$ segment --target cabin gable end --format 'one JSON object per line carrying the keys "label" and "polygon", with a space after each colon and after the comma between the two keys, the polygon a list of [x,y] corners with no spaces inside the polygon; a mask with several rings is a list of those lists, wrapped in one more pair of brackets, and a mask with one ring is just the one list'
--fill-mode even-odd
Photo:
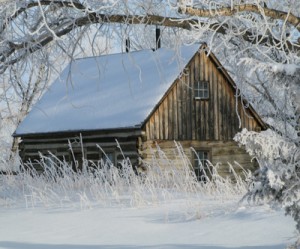
{"label": "cabin gable end", "polygon": [[188,64],[180,76],[173,84],[145,122],[143,126],[148,140],[174,140],[178,141],[189,140],[212,141],[232,141],[234,135],[243,128],[250,130],[260,130],[264,128],[254,114],[252,107],[246,108],[242,103],[241,98],[234,89],[230,80],[216,64],[215,60],[211,56],[207,56],[205,50],[201,49],[192,59]]}

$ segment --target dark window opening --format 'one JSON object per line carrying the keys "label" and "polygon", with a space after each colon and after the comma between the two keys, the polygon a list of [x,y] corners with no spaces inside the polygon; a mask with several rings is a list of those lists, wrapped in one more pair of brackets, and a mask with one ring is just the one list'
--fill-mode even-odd
{"label": "dark window opening", "polygon": [[210,176],[211,176],[211,172],[209,168],[209,151],[199,150],[195,152],[197,153],[196,154],[194,158],[194,167],[197,180],[202,181],[207,181]]}
{"label": "dark window opening", "polygon": [[77,151],[73,151],[71,154],[71,160],[72,168],[74,172],[82,172],[83,166],[83,156],[81,151],[75,152]]}

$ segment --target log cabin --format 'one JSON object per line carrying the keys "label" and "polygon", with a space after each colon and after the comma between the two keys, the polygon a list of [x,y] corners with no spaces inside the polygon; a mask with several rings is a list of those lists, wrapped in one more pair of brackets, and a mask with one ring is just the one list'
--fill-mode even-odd
{"label": "log cabin", "polygon": [[[170,158],[174,157],[175,141],[181,144],[186,155],[194,167],[197,177],[201,176],[200,164],[210,160],[213,164],[220,163],[220,173],[225,175],[228,171],[227,163],[237,162],[243,167],[251,170],[255,168],[255,164],[245,150],[232,140],[235,134],[245,128],[249,130],[258,131],[266,129],[266,125],[250,104],[245,105],[233,80],[214,54],[210,52],[205,44],[196,44],[188,46],[183,46],[175,50],[162,48],[78,59],[70,63],[17,128],[13,136],[20,137],[19,151],[23,162],[39,160],[40,154],[52,154],[75,165],[74,159],[81,162],[83,157],[92,163],[104,157],[104,153],[116,166],[123,158],[123,154],[131,160],[132,165],[139,168],[144,163],[151,161],[151,152],[158,145]],[[74,169],[80,171],[83,163],[78,163]],[[117,145],[116,139],[122,149],[122,153]],[[98,145],[104,150],[99,150]]]}

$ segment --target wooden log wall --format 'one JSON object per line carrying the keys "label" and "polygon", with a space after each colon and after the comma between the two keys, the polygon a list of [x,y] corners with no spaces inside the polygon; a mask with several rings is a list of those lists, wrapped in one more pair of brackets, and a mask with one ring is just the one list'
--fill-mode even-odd
{"label": "wooden log wall", "polygon": [[[163,99],[143,127],[146,132],[147,140],[172,140],[181,141],[185,140],[214,141],[225,141],[232,140],[235,134],[243,128],[250,130],[256,130],[260,126],[257,120],[251,116],[250,112],[242,105],[241,100],[237,95],[236,91],[228,81],[228,80],[217,66],[215,62],[202,51],[202,52],[195,55],[180,78],[176,82]],[[209,99],[198,100],[194,96],[194,82],[199,81],[209,81]]]}
{"label": "wooden log wall", "polygon": [[[187,140],[179,142],[182,147],[187,160],[189,160],[188,164],[192,167],[194,167],[195,152],[191,148],[195,150],[204,150],[209,152],[209,159],[213,165],[218,165],[218,171],[221,176],[227,176],[231,174],[228,163],[230,163],[238,174],[242,173],[242,168],[253,171],[258,168],[257,162],[251,158],[247,152],[242,148],[237,145],[234,141],[229,141],[225,142],[221,141],[206,141]],[[148,141],[144,143],[142,148],[144,157],[143,160],[146,163],[150,163],[154,161],[159,164],[160,163],[159,156],[155,154],[157,146],[162,150],[167,158],[171,161],[172,165],[176,166],[177,168],[181,168],[184,162],[182,158],[178,152],[174,141],[165,141]],[[164,158],[160,166],[164,169],[166,160]],[[235,162],[239,163],[241,165],[239,167]]]}
{"label": "wooden log wall", "polygon": [[[82,157],[88,161],[97,163],[103,156],[103,152],[96,146],[98,145],[103,149],[105,153],[114,153],[114,157],[115,163],[121,162],[124,158],[122,153],[123,151],[125,157],[128,157],[133,165],[138,166],[138,153],[137,149],[138,143],[138,139],[141,135],[141,131],[136,130],[134,131],[110,132],[90,132],[74,133],[48,134],[22,137],[22,141],[20,145],[20,155],[24,163],[29,161],[33,162],[35,167],[39,169],[39,164],[35,162],[40,160],[40,154],[48,156],[51,152],[62,161],[72,162],[74,154],[77,161],[82,160]],[[117,147],[116,138],[120,145],[122,152]],[[69,140],[72,146],[73,154],[69,145]],[[82,144],[80,141],[82,138]]]}

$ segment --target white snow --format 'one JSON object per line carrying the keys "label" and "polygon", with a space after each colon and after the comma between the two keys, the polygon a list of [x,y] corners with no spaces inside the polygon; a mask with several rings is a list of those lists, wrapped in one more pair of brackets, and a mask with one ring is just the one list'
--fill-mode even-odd
{"label": "white snow", "polygon": [[[185,159],[181,157],[183,170],[177,170],[174,161],[168,160],[160,152],[143,179],[133,173],[131,166],[126,164],[127,160],[124,160],[122,167],[118,170],[112,166],[104,165],[95,170],[93,174],[86,172],[79,174],[72,172],[69,165],[61,165],[59,173],[53,169],[57,165],[44,163],[45,170],[43,174],[39,175],[30,170],[16,176],[10,175],[0,176],[0,249],[61,249],[136,248],[192,248],[215,249],[235,248],[244,249],[282,249],[288,244],[292,244],[296,239],[296,230],[295,223],[290,216],[284,216],[283,211],[271,209],[268,205],[250,206],[246,200],[241,201],[248,184],[236,175],[235,182],[231,181],[229,177],[224,178],[217,173],[215,166],[212,166],[213,177],[205,183],[197,181]],[[162,158],[167,161],[171,171],[158,169],[158,165]],[[181,162],[178,155],[177,163]]]}
{"label": "white snow", "polygon": [[136,52],[115,54],[104,56],[87,58],[76,60],[69,65],[62,73],[60,77],[56,80],[42,98],[33,108],[29,114],[16,130],[15,134],[39,133],[61,131],[67,131],[121,128],[139,126],[147,117],[175,80],[181,73],[185,66],[197,51],[200,45],[182,46],[178,51],[162,48],[153,52],[152,50],[144,50]]}
{"label": "white snow", "polygon": [[[8,208],[0,208],[0,249],[7,249],[56,249],[60,248],[64,249],[125,248],[191,248],[214,249],[230,248],[281,249],[295,240],[294,235],[295,225],[291,218],[284,216],[283,212],[271,210],[267,205],[253,207],[239,206],[234,202],[203,198],[188,204],[187,200],[174,200],[161,205],[138,208],[122,207],[103,208],[95,207],[85,210],[75,209],[71,210],[63,209],[30,208],[26,209]],[[198,215],[190,210],[197,211]]]}
{"label": "white snow", "polygon": [[276,63],[271,66],[273,71],[277,73],[280,72],[285,72],[286,74],[291,76],[295,74],[300,67],[298,66],[300,65],[292,64],[284,64]]}

